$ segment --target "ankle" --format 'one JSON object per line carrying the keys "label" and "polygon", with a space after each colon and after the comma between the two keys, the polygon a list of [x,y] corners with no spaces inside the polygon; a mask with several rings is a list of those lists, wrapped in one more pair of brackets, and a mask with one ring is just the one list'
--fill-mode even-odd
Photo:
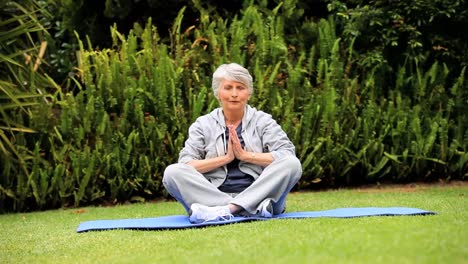
{"label": "ankle", "polygon": [[231,214],[235,214],[239,212],[240,210],[241,212],[241,209],[243,208],[238,205],[230,203],[230,204],[227,205],[228,208]]}

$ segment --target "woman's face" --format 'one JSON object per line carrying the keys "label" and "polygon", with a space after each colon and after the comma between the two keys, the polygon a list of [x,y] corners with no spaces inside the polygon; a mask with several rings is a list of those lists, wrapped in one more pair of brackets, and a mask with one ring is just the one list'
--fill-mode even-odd
{"label": "woman's face", "polygon": [[223,110],[232,111],[243,111],[250,97],[250,93],[247,86],[239,82],[227,80],[223,80],[218,91],[218,99],[220,100]]}

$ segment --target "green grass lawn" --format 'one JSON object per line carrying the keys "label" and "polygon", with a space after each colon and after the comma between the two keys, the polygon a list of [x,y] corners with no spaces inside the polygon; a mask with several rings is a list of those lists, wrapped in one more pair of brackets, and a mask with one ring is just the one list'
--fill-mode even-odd
{"label": "green grass lawn", "polygon": [[343,207],[391,207],[395,206],[414,207],[437,212],[437,215],[423,216],[369,217],[342,219],[325,218],[261,221],[194,229],[157,231],[141,231],[121,230],[75,233],[80,222],[92,220],[152,217],[185,213],[177,202],[161,202],[105,207],[92,207],[41,212],[0,215],[0,263],[468,263],[468,185],[461,183],[455,186],[401,186],[316,192],[292,193],[288,199],[288,211],[310,211],[331,209]]}

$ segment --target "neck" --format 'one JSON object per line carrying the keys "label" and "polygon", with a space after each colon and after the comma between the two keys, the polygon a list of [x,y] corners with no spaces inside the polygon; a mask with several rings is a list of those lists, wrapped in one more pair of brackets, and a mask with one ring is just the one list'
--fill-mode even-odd
{"label": "neck", "polygon": [[226,125],[233,125],[237,126],[242,120],[243,116],[243,112],[240,113],[236,112],[234,113],[230,112],[226,112],[225,110],[224,115]]}

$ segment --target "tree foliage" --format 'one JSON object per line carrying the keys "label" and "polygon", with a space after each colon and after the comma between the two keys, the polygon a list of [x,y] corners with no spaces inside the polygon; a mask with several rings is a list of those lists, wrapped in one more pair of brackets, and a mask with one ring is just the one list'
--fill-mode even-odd
{"label": "tree foliage", "polygon": [[406,1],[378,0],[367,0],[337,1],[333,0],[328,3],[328,8],[332,14],[337,14],[337,23],[341,26],[343,40],[347,43],[353,43],[354,50],[361,55],[360,63],[365,71],[376,67],[389,68],[394,71],[401,65],[411,65],[414,61],[427,69],[436,61],[443,62],[456,71],[468,65],[468,36],[458,29],[468,26],[468,4],[461,0],[444,0],[430,1],[426,0]]}

